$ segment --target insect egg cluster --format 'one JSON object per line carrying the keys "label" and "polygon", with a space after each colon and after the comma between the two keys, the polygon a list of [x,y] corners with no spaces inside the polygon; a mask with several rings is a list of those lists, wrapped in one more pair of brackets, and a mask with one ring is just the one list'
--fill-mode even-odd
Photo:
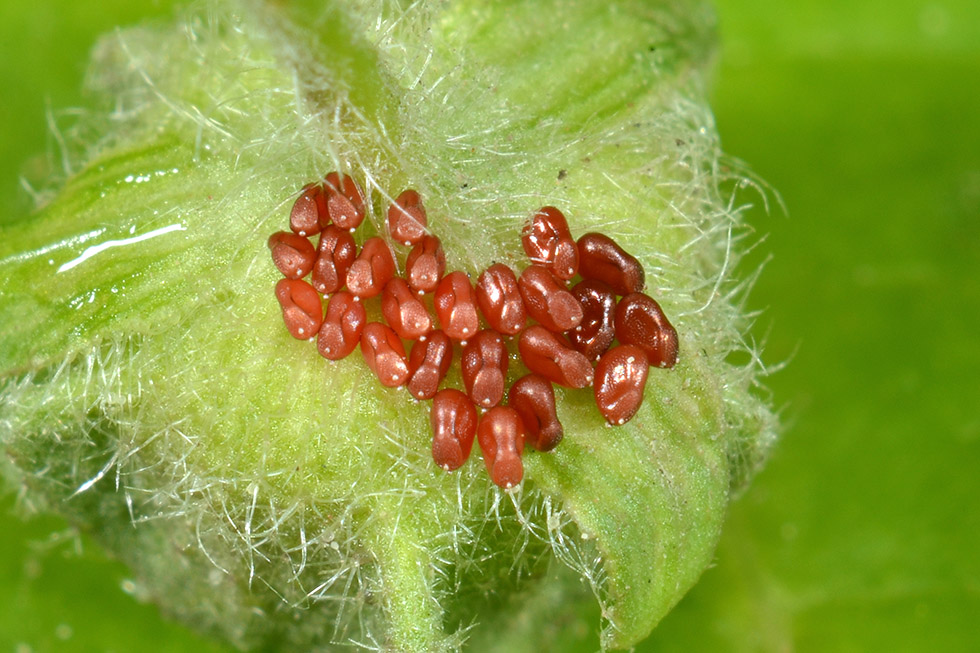
{"label": "insect egg cluster", "polygon": [[[465,464],[476,438],[492,481],[505,489],[519,484],[523,477],[522,456],[525,442],[538,451],[551,451],[564,436],[557,413],[554,384],[577,389],[592,387],[598,409],[609,425],[622,425],[633,417],[641,405],[650,367],[671,368],[678,360],[678,334],[654,299],[643,293],[645,277],[641,263],[606,235],[590,232],[574,240],[562,211],[550,206],[539,209],[525,224],[520,238],[530,264],[518,274],[506,264],[494,263],[480,274],[475,285],[464,271],[446,271],[446,257],[440,239],[428,231],[427,211],[418,192],[408,188],[387,208],[387,233],[396,247],[408,248],[401,277],[392,244],[380,236],[367,237],[358,245],[353,235],[366,216],[364,193],[351,177],[332,172],[321,182],[304,185],[290,212],[290,231],[275,232],[268,241],[274,263],[284,277],[274,288],[288,332],[297,339],[316,340],[317,352],[328,360],[340,360],[359,348],[366,364],[384,387],[405,387],[416,400],[431,400],[432,458],[448,472]],[[526,373],[508,386],[507,379],[513,341]],[[441,387],[451,367],[458,357],[463,388]],[[369,322],[364,303],[378,297],[383,321]],[[320,235],[315,248],[309,238]]]}

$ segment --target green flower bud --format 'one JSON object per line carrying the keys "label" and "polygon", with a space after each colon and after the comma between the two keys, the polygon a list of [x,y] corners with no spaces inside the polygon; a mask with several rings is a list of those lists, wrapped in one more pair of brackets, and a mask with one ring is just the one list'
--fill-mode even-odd
{"label": "green flower bud", "polygon": [[[228,1],[188,10],[175,24],[125,29],[104,37],[95,50],[87,81],[98,105],[68,134],[74,173],[51,202],[0,231],[0,427],[3,474],[41,509],[64,514],[132,567],[140,589],[168,614],[243,647],[298,651],[357,643],[404,651],[457,650],[466,639],[515,651],[553,645],[563,616],[581,613],[580,596],[591,593],[601,609],[601,645],[627,648],[646,636],[709,565],[729,500],[758,467],[774,437],[775,419],[756,391],[759,359],[744,339],[743,286],[731,280],[745,228],[731,190],[702,86],[712,40],[710,11],[699,1],[387,3],[363,1],[290,5]],[[424,196],[430,230],[442,238],[449,266],[476,275],[495,261],[521,265],[520,230],[525,219],[544,204],[561,207],[575,235],[601,230],[623,244],[646,268],[648,289],[678,329],[681,354],[676,368],[650,370],[643,405],[627,425],[607,429],[589,389],[556,391],[564,439],[551,453],[527,452],[523,485],[506,493],[492,485],[478,457],[450,475],[431,462],[428,405],[377,383],[357,354],[332,364],[287,333],[272,290],[279,276],[265,247],[268,235],[287,226],[289,209],[302,186],[332,170],[345,171],[365,187],[368,214],[359,239],[383,233],[389,199],[410,186]]]}

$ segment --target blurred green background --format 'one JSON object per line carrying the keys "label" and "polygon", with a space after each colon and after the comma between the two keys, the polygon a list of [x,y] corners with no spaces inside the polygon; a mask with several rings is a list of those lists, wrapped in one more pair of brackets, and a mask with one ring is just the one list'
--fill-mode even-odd
{"label": "blurred green background", "polygon": [[[745,262],[744,275],[772,255],[751,297],[750,308],[763,310],[754,332],[775,369],[769,385],[789,427],[770,464],[732,510],[715,565],[640,651],[980,651],[980,410],[980,54],[980,4],[963,0],[875,3],[870,0],[758,0],[753,3],[719,1],[721,44],[711,97],[725,148],[780,192],[788,210],[763,210],[758,195],[749,221],[768,240]],[[0,504],[0,651],[225,651],[160,618],[156,610],[125,595],[127,573],[51,517],[22,522],[10,514],[16,498],[7,494]],[[86,3],[38,0],[0,3],[0,144],[0,216],[23,212],[30,203],[18,177],[36,178],[58,153],[46,126],[48,109],[76,106],[83,101],[79,88],[89,49],[98,33],[150,16],[170,16],[170,2],[133,3],[120,0]]]}

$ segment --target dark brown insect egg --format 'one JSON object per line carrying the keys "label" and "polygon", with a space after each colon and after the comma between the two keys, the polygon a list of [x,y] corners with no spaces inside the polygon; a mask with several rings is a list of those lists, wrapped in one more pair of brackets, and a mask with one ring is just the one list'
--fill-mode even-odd
{"label": "dark brown insect egg", "polygon": [[419,339],[413,344],[409,357],[409,372],[408,387],[410,394],[418,400],[429,399],[435,396],[452,363],[453,353],[453,346],[449,337],[441,329],[430,332],[424,339]]}
{"label": "dark brown insect egg", "polygon": [[515,274],[508,266],[498,263],[491,266],[480,275],[475,288],[476,298],[482,314],[491,327],[504,335],[516,335],[524,328],[526,321],[526,313],[524,303]]}
{"label": "dark brown insect egg", "polygon": [[317,257],[312,269],[311,282],[315,289],[322,294],[327,295],[338,291],[345,285],[347,274],[357,255],[357,247],[351,234],[331,224],[325,227],[320,235],[317,251]]}
{"label": "dark brown insect egg", "polygon": [[589,360],[594,362],[608,349],[615,337],[614,319],[616,304],[616,298],[612,289],[604,282],[593,280],[584,280],[572,287],[571,292],[583,308],[583,318],[581,324],[567,332],[569,340],[574,348],[585,355]]}
{"label": "dark brown insect egg", "polygon": [[587,358],[579,352],[571,348],[567,340],[539,325],[534,325],[523,331],[519,339],[518,346],[521,357],[528,369],[557,384],[572,388],[585,388],[593,382],[593,369]]}
{"label": "dark brown insect egg", "polygon": [[326,201],[323,190],[322,185],[318,183],[312,183],[304,186],[299,196],[295,201],[290,212],[290,229],[299,236],[309,237],[319,232],[327,218]]}
{"label": "dark brown insect egg", "polygon": [[492,481],[500,487],[507,489],[519,485],[523,477],[523,464],[521,458],[524,447],[524,426],[520,415],[512,408],[504,406],[496,406],[483,415],[479,422],[477,436],[487,469]]}
{"label": "dark brown insect egg", "polygon": [[615,315],[616,338],[622,343],[635,345],[643,349],[652,367],[671,368],[677,363],[679,345],[677,333],[656,301],[643,293],[630,293],[622,298],[617,305]]}
{"label": "dark brown insect egg", "polygon": [[432,455],[435,463],[447,471],[458,469],[469,458],[478,423],[477,412],[471,400],[463,393],[455,389],[443,389],[434,395],[430,416],[430,422],[433,434]]}
{"label": "dark brown insect egg", "polygon": [[501,335],[492,329],[488,329],[479,332],[469,340],[462,353],[461,364],[462,377],[468,394],[477,406],[484,408],[490,408],[496,405],[503,399],[508,365],[508,352]]}
{"label": "dark brown insect egg", "polygon": [[571,235],[566,219],[560,210],[552,206],[546,206],[535,213],[525,225],[522,231],[522,245],[532,263],[546,267],[558,278],[567,281],[577,274],[579,263],[579,254],[574,240]]}
{"label": "dark brown insect egg", "polygon": [[381,306],[383,315],[386,321],[403,340],[415,340],[423,336],[432,329],[432,320],[426,307],[412,290],[404,279],[395,276],[386,285],[382,294]]}
{"label": "dark brown insect egg", "polygon": [[308,340],[315,336],[322,322],[323,310],[320,297],[312,286],[305,281],[284,279],[278,282],[275,288],[275,294],[281,306],[284,321],[288,331],[295,339]]}
{"label": "dark brown insect egg", "polygon": [[396,270],[394,258],[390,247],[385,240],[379,237],[373,237],[365,241],[360,253],[350,267],[347,274],[346,283],[348,290],[357,296],[363,298],[374,297],[381,293],[386,284],[394,277]]}
{"label": "dark brown insect egg", "polygon": [[435,291],[445,272],[446,264],[445,254],[440,241],[436,236],[424,235],[409,253],[406,263],[406,278],[410,286],[419,294],[430,293]]}
{"label": "dark brown insect egg", "polygon": [[558,333],[567,331],[579,325],[583,318],[583,309],[581,304],[564,286],[560,284],[546,267],[539,265],[531,265],[523,271],[518,282],[519,289],[529,316],[551,331]]}
{"label": "dark brown insect egg", "polygon": [[623,249],[611,238],[601,233],[587,233],[578,240],[579,264],[579,273],[583,278],[601,281],[610,286],[617,295],[625,295],[632,292],[638,292],[643,289],[645,282],[644,270],[638,260]]}
{"label": "dark brown insect egg", "polygon": [[365,325],[367,321],[366,312],[363,305],[349,292],[342,291],[334,294],[330,297],[322,324],[318,333],[317,344],[318,352],[325,358],[329,360],[339,360],[352,353],[359,343]]}
{"label": "dark brown insect egg", "polygon": [[360,188],[350,176],[346,175],[341,176],[336,172],[331,172],[325,177],[324,188],[326,199],[327,212],[331,221],[340,228],[353,231],[360,225],[365,216],[365,204],[363,194]]}
{"label": "dark brown insect egg", "polygon": [[598,409],[610,425],[621,425],[632,419],[642,403],[649,369],[649,363],[643,349],[632,345],[620,345],[611,349],[600,358],[595,373],[594,393]]}
{"label": "dark brown insect egg", "polygon": [[419,194],[414,190],[409,189],[401,193],[388,209],[387,216],[388,229],[392,239],[407,246],[415,245],[426,235],[427,219],[427,214]]}
{"label": "dark brown insect egg", "polygon": [[540,375],[530,374],[515,381],[508,392],[508,405],[515,409],[521,417],[525,427],[525,441],[539,451],[545,452],[554,449],[563,437],[563,428],[557,416],[555,395],[552,383]]}
{"label": "dark brown insect egg", "polygon": [[288,279],[299,279],[307,275],[314,266],[316,258],[316,251],[308,239],[293,233],[283,231],[272,234],[267,242],[272,254],[273,261],[279,271]]}
{"label": "dark brown insect egg", "polygon": [[435,292],[434,303],[436,313],[443,331],[451,338],[455,340],[465,340],[477,333],[479,326],[479,317],[473,288],[466,274],[460,271],[454,271],[444,277],[440,282]]}
{"label": "dark brown insect egg", "polygon": [[389,326],[376,322],[366,324],[361,335],[360,344],[363,357],[369,368],[375,373],[381,384],[387,387],[398,387],[406,383],[409,373],[408,366],[403,345],[395,332]]}

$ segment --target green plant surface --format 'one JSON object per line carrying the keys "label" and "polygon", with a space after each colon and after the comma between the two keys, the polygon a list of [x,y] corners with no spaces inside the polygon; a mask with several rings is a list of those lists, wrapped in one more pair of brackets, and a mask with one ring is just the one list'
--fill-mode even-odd
{"label": "green plant surface", "polygon": [[787,367],[770,377],[770,386],[784,408],[788,428],[770,463],[730,514],[716,564],[640,650],[827,651],[978,650],[980,642],[975,620],[980,609],[980,421],[976,409],[980,388],[980,343],[976,330],[980,304],[980,96],[968,80],[980,78],[980,13],[973,3],[899,3],[882,12],[870,2],[757,3],[750,14],[742,3],[720,2],[723,45],[713,103],[726,151],[751,163],[754,170],[782,194],[789,213],[755,211],[751,221],[769,235],[764,254],[773,254],[752,295],[752,303],[765,310],[756,333],[766,338],[767,361],[787,360]]}
{"label": "green plant surface", "polygon": [[[711,43],[711,12],[701,0],[565,5],[561,0],[483,4],[316,3],[283,5],[247,0],[216,0],[182,9],[175,20],[119,29],[98,40],[86,78],[90,107],[53,131],[66,174],[60,188],[31,215],[6,221],[0,232],[0,303],[0,430],[4,474],[29,510],[57,512],[133,570],[133,588],[167,614],[245,649],[305,650],[372,645],[402,651],[451,651],[529,613],[511,596],[526,596],[543,615],[564,615],[587,589],[595,593],[603,648],[628,648],[648,635],[710,564],[730,498],[758,468],[774,438],[775,418],[753,390],[757,365],[741,336],[747,322],[732,303],[742,221],[721,187],[735,176],[715,165],[720,150],[704,100],[703,74]],[[567,433],[555,453],[524,456],[523,484],[507,493],[492,486],[478,459],[448,476],[432,462],[428,406],[373,382],[358,357],[329,364],[308,343],[290,338],[270,291],[279,277],[265,248],[301,185],[331,169],[346,171],[364,184],[368,213],[356,239],[384,233],[383,215],[398,187],[418,187],[452,266],[474,276],[495,261],[526,265],[517,243],[530,206],[561,205],[581,233],[600,228],[634,251],[650,272],[648,286],[682,334],[684,357],[646,382],[646,400],[630,423],[608,430],[590,391],[557,390],[557,409]],[[514,357],[507,382],[526,373]],[[376,300],[364,302],[372,319],[379,314]],[[583,581],[567,584],[566,567]]]}
{"label": "green plant surface", "polygon": [[[640,650],[838,651],[968,650],[979,646],[972,617],[980,611],[980,566],[976,553],[980,528],[980,420],[976,413],[980,343],[974,332],[980,312],[980,127],[975,119],[980,103],[971,81],[980,78],[980,12],[968,3],[898,3],[883,15],[869,2],[809,2],[746,5],[725,1],[720,6],[723,45],[713,105],[726,150],[745,161],[784,198],[789,213],[753,211],[750,222],[768,237],[755,262],[773,252],[750,303],[764,310],[755,333],[766,340],[766,362],[788,361],[768,382],[789,426],[768,468],[731,510],[714,566]],[[125,595],[127,572],[52,518],[22,522],[8,514],[6,499],[0,526],[0,648],[21,651],[153,650],[168,651],[224,650],[159,617],[156,610]],[[143,11],[115,2],[102,11],[63,12],[61,2],[5,3],[0,36],[0,77],[12,102],[0,104],[5,156],[0,168],[4,207],[18,207],[18,173],[36,178],[40,160],[27,158],[45,148],[44,96],[56,107],[82,102],[76,91],[89,43],[112,25],[133,22]],[[167,15],[166,7],[150,5],[146,12]],[[565,633],[586,634],[574,622]]]}
{"label": "green plant surface", "polygon": [[[19,653],[111,651],[214,652],[229,650],[161,617],[156,607],[141,600],[124,565],[108,559],[98,546],[69,528],[63,519],[49,516],[23,521],[12,514],[16,496],[7,493],[0,503],[0,649]],[[60,168],[59,148],[48,129],[49,119],[63,110],[82,105],[81,82],[95,38],[117,26],[172,15],[171,2],[136,3],[112,0],[100,4],[49,1],[0,3],[0,79],[4,86],[4,101],[0,103],[0,142],[5,156],[0,161],[0,222],[29,211],[33,200],[21,183],[21,176],[35,183]]]}

